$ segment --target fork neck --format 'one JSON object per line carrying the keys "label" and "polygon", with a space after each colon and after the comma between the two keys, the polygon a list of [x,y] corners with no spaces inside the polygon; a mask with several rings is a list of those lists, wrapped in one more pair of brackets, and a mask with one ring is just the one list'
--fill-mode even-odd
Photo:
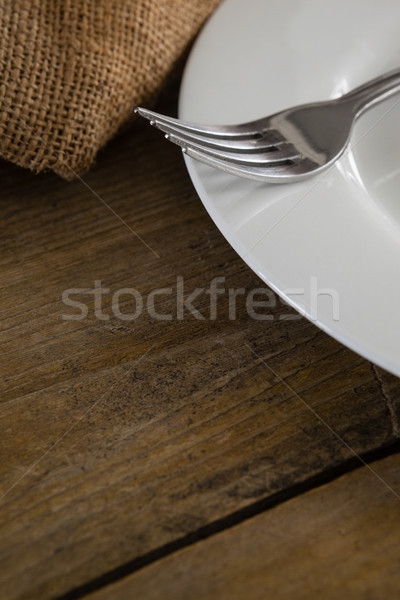
{"label": "fork neck", "polygon": [[349,101],[353,103],[354,114],[358,116],[376,104],[399,92],[400,92],[400,69],[396,69],[370,81],[354,89],[340,98],[341,101]]}

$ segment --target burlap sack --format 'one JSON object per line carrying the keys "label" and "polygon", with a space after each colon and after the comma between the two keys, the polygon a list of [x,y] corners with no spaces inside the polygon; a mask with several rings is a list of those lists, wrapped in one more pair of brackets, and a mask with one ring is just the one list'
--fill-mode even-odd
{"label": "burlap sack", "polygon": [[91,165],[99,148],[105,144],[125,121],[131,117],[135,105],[152,103],[168,75],[206,18],[218,4],[218,0],[0,0],[0,70],[0,156],[37,172],[48,168],[68,179],[84,173]]}

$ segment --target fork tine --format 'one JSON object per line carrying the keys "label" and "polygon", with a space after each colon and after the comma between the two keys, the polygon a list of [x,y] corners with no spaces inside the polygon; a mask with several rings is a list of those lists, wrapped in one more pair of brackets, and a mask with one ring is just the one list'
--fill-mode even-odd
{"label": "fork tine", "polygon": [[231,126],[204,126],[183,121],[155,113],[146,109],[137,108],[135,112],[151,121],[149,123],[166,133],[172,133],[182,136],[191,141],[215,148],[225,149],[229,146],[232,150],[245,151],[251,151],[260,148],[275,150],[283,141],[282,137],[272,130],[264,130],[262,136],[251,123]]}
{"label": "fork tine", "polygon": [[187,143],[199,144],[203,147],[207,147],[222,150],[229,150],[233,152],[247,152],[249,153],[261,151],[272,152],[277,152],[285,142],[278,141],[277,137],[273,136],[273,132],[265,136],[258,138],[250,138],[246,139],[240,138],[218,138],[200,134],[189,132],[182,128],[167,124],[156,123],[155,126],[164,133],[174,135],[189,142]]}
{"label": "fork tine", "polygon": [[289,179],[293,180],[298,176],[300,163],[294,162],[288,165],[285,161],[272,165],[267,169],[260,166],[251,166],[233,162],[230,160],[223,160],[199,150],[189,147],[183,149],[184,154],[201,162],[207,165],[231,174],[253,180],[257,180],[266,182],[283,183]]}
{"label": "fork tine", "polygon": [[299,158],[299,154],[292,144],[288,143],[282,143],[276,150],[272,151],[261,147],[256,151],[249,152],[247,151],[240,152],[235,148],[233,152],[231,146],[222,147],[222,149],[216,149],[198,142],[194,142],[185,135],[178,135],[167,130],[166,138],[173,143],[177,144],[187,151],[191,150],[199,152],[205,155],[247,166],[268,166],[284,162],[288,165],[288,162]]}
{"label": "fork tine", "polygon": [[171,117],[140,107],[136,107],[134,112],[149,120],[154,126],[158,126],[159,124],[170,125],[178,128],[189,133],[197,133],[218,138],[228,138],[257,137],[257,131],[253,128],[245,124],[241,124],[233,128],[230,126],[215,126],[201,125],[196,123],[192,123]]}

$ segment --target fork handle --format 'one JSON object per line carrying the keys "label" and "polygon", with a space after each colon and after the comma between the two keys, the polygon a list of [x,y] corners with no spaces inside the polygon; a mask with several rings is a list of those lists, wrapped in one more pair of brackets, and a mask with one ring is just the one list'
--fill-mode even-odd
{"label": "fork handle", "polygon": [[396,69],[378,77],[352,90],[340,98],[341,101],[351,101],[353,104],[354,115],[358,116],[365,111],[374,105],[386,99],[392,95],[400,91],[400,69]]}

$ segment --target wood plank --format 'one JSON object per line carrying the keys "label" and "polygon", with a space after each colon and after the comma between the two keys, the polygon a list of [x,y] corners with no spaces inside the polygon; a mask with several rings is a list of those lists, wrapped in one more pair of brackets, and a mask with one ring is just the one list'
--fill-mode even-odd
{"label": "wood plank", "polygon": [[87,600],[109,600],[117,598],[140,598],[144,600],[176,600],[190,598],[194,600],[243,600],[273,598],[277,600],[342,600],[381,600],[400,596],[400,454],[372,464],[370,468],[396,490],[397,496],[387,488],[365,466],[332,482],[293,499],[215,536],[179,551],[104,589],[87,596]]}
{"label": "wood plank", "polygon": [[[195,194],[178,150],[166,145],[161,136],[145,127],[118,138],[99,158],[97,167],[81,182],[66,183],[50,175],[34,176],[2,162],[0,209],[4,231],[0,240],[2,277],[0,335],[2,385],[0,471],[0,532],[1,588],[4,599],[47,599],[63,594],[183,536],[343,463],[353,456],[393,443],[397,436],[388,402],[398,407],[397,379],[383,374],[302,319],[278,300],[264,313],[272,319],[258,322],[247,315],[245,295],[263,284],[242,262],[215,228]],[[202,292],[192,304],[207,317],[201,321],[186,311],[183,319],[177,319],[177,277],[183,277],[186,297],[199,288],[207,289],[214,277],[225,277],[225,290],[244,288],[245,294],[237,297],[237,319],[231,320],[228,292],[218,297],[218,319],[210,320],[209,296]],[[112,311],[111,295],[121,288],[135,288],[146,299],[155,288],[171,288],[172,294],[158,297],[157,311],[174,316],[170,321],[154,320],[146,310],[134,321],[121,320]],[[104,297],[103,310],[109,320],[96,319],[93,295],[88,297],[88,316],[82,321],[62,320],[75,310],[62,302],[62,291],[71,288],[91,288],[98,279],[112,292]],[[131,296],[121,297],[120,311],[133,312],[136,306]]]}

